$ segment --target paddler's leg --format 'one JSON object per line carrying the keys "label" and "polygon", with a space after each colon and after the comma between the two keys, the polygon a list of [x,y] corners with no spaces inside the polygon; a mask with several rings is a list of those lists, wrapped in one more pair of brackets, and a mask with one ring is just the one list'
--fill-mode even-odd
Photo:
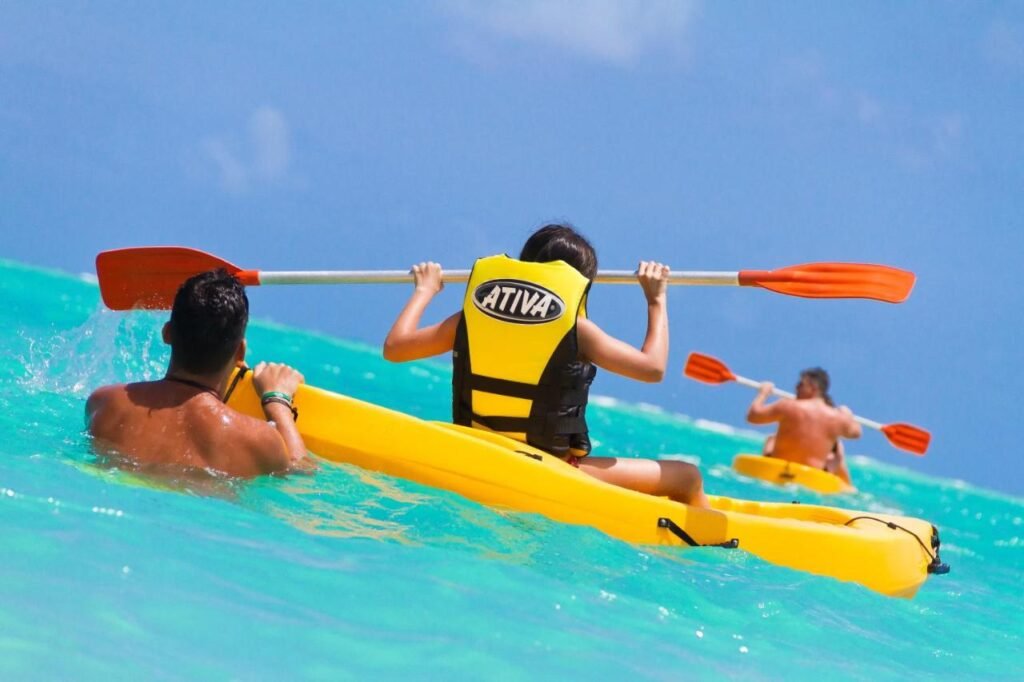
{"label": "paddler's leg", "polygon": [[673,460],[637,459],[587,456],[579,462],[580,470],[605,482],[640,492],[665,497],[694,506],[708,507],[709,503],[704,493],[701,474],[697,467],[689,463]]}

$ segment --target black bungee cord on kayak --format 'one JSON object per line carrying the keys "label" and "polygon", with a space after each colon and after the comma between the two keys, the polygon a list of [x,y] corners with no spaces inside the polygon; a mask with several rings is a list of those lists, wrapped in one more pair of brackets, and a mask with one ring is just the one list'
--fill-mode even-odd
{"label": "black bungee cord on kayak", "polygon": [[249,367],[243,365],[235,375],[228,388],[227,389],[223,398],[223,402],[226,404],[241,380],[249,371],[251,371]]}
{"label": "black bungee cord on kayak", "polygon": [[688,533],[683,528],[667,517],[660,517],[657,522],[658,527],[667,529],[690,546],[697,547],[717,547],[729,549],[733,549],[738,548],[739,544],[738,538],[734,538],[725,542],[719,543],[711,543],[705,544],[699,543]]}
{"label": "black bungee cord on kayak", "polygon": [[[223,402],[226,404],[232,395],[237,386],[242,379],[251,369],[247,366],[242,366],[237,373],[236,373],[224,395]],[[297,423],[299,415],[298,411],[293,405],[286,403],[282,400],[281,402],[290,408],[294,419]]]}
{"label": "black bungee cord on kayak", "polygon": [[933,524],[932,529],[931,545],[934,553],[930,550],[916,533],[894,522],[867,515],[863,515],[854,517],[845,522],[843,526],[848,526],[852,523],[858,520],[872,520],[883,524],[894,530],[901,530],[910,535],[915,539],[931,560],[927,568],[928,574],[933,574],[940,575],[949,573],[951,567],[947,564],[940,561],[939,552],[940,543],[937,529]]}

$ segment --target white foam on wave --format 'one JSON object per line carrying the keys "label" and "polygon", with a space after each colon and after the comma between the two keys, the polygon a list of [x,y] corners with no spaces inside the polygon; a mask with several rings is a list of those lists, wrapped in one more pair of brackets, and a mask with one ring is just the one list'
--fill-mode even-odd
{"label": "white foam on wave", "polygon": [[746,437],[760,440],[764,438],[764,434],[752,430],[746,429],[715,421],[698,418],[692,422],[698,428],[720,434],[735,437]]}
{"label": "white foam on wave", "polygon": [[589,398],[589,403],[592,404],[607,408],[613,408],[622,405],[621,401],[610,396],[602,395],[591,395]]}
{"label": "white foam on wave", "polygon": [[690,425],[702,430],[731,437],[746,438],[759,441],[764,440],[765,434],[756,431],[702,418],[695,418],[680,412],[672,412],[659,405],[645,402],[630,403],[607,395],[592,395],[589,402],[603,408],[607,408],[630,411],[636,414],[646,414],[668,419]]}
{"label": "white foam on wave", "polygon": [[698,466],[701,464],[701,457],[696,455],[680,453],[668,453],[659,455],[657,459],[664,460],[682,461]]}

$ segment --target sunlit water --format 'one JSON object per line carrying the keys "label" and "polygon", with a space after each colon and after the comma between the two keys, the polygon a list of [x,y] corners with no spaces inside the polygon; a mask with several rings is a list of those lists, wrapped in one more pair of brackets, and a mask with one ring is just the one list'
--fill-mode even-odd
{"label": "sunlit water", "polygon": [[[102,310],[93,283],[0,261],[0,625],[0,679],[509,679],[809,679],[1024,678],[1024,604],[1020,586],[1024,564],[1024,501],[878,464],[864,457],[855,460],[859,494],[829,498],[827,504],[924,517],[940,527],[951,574],[931,578],[912,601],[884,597],[858,586],[773,566],[740,551],[709,549],[667,551],[629,545],[590,529],[483,507],[458,495],[328,462],[316,474],[174,491],[96,464],[82,433],[84,398],[100,383],[158,377],[166,365],[166,348],[157,342],[162,317],[149,313],[117,314]],[[250,358],[286,361],[303,369],[308,382],[427,418],[446,419],[451,372],[441,364],[389,365],[374,348],[254,322],[249,331]],[[701,465],[710,492],[749,499],[821,502],[822,497],[740,478],[727,466],[735,453],[760,448],[756,436],[671,414],[603,399],[591,406],[591,426],[604,454],[680,457]]]}

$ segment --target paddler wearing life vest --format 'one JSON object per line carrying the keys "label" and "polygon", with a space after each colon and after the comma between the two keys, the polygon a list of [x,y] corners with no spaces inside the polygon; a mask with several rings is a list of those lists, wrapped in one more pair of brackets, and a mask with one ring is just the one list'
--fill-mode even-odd
{"label": "paddler wearing life vest", "polygon": [[836,407],[829,393],[830,381],[828,373],[823,368],[812,368],[802,371],[796,389],[796,398],[782,398],[771,404],[764,404],[775,386],[770,382],[763,382],[749,409],[746,417],[751,424],[778,423],[777,433],[765,440],[763,455],[779,458],[831,472],[848,484],[852,484],[840,438],[855,439],[861,437],[862,429],[846,406]]}
{"label": "paddler wearing life vest", "polygon": [[172,349],[166,376],[161,380],[103,386],[93,391],[86,404],[87,425],[96,452],[151,474],[197,471],[243,477],[313,467],[295,423],[297,413],[292,406],[292,397],[304,378],[297,370],[280,363],[259,363],[253,370],[253,385],[260,396],[266,421],[239,413],[223,402],[231,375],[244,360],[246,349],[245,335],[249,308],[244,288],[235,277],[220,269],[195,275],[182,284],[175,297],[169,321],[163,326],[163,339]]}
{"label": "paddler wearing life vest", "polygon": [[414,291],[389,332],[382,351],[386,360],[402,362],[453,352],[453,422],[499,432],[556,455],[582,471],[608,483],[694,505],[708,506],[698,468],[686,462],[592,456],[585,415],[589,389],[598,367],[643,382],[659,382],[667,367],[669,341],[667,305],[668,265],[643,260],[636,273],[647,303],[648,319],[645,341],[639,349],[607,334],[586,316],[587,295],[597,271],[597,254],[589,242],[569,225],[553,224],[539,229],[526,241],[518,260],[502,255],[478,259],[471,272],[462,309],[435,325],[419,327],[426,306],[443,287],[441,266],[430,261],[413,266]]}

